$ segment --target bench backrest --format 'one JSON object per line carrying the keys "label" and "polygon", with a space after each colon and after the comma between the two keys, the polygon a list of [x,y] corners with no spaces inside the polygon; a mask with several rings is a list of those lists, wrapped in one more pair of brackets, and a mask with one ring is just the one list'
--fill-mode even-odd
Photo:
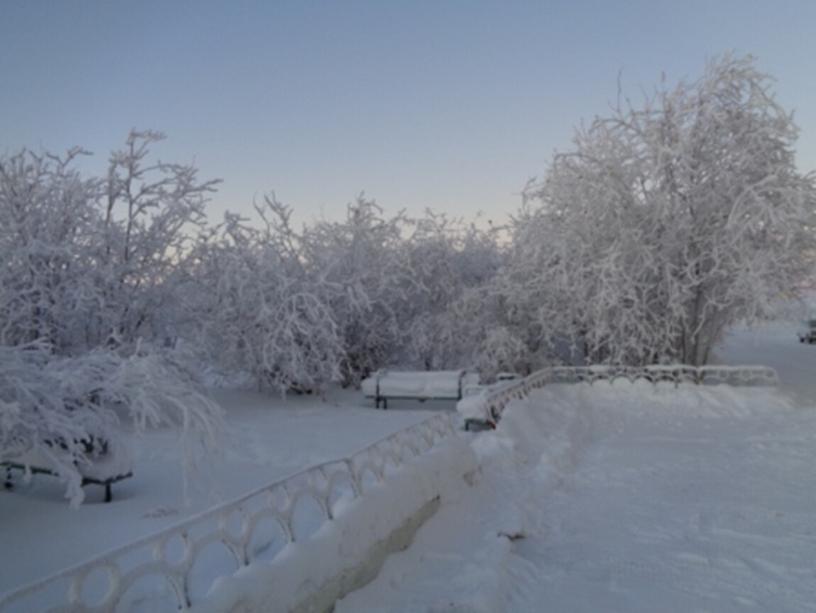
{"label": "bench backrest", "polygon": [[464,387],[478,383],[478,374],[468,372],[464,370],[452,371],[399,371],[381,370],[362,382],[362,390],[367,397],[394,398],[443,399],[456,399],[461,398]]}

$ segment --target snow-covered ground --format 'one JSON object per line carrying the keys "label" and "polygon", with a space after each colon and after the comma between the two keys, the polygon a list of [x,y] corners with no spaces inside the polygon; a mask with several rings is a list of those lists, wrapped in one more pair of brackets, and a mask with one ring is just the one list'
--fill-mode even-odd
{"label": "snow-covered ground", "polygon": [[752,330],[736,329],[719,352],[726,363],[765,363],[780,369],[782,389],[653,386],[643,383],[552,385],[509,407],[497,432],[479,434],[473,444],[484,462],[480,483],[443,508],[420,530],[411,548],[390,558],[376,580],[338,603],[337,611],[816,611],[816,408],[808,407],[812,373],[816,371],[816,347],[799,345],[793,325],[774,323]]}
{"label": "snow-covered ground", "polygon": [[793,396],[798,404],[816,406],[816,345],[805,344],[798,342],[797,331],[800,326],[798,321],[783,321],[770,322],[748,328],[742,326],[732,329],[715,352],[715,362],[730,364],[763,365],[776,369],[781,381],[780,388]]}
{"label": "snow-covered ground", "polygon": [[19,483],[11,493],[0,489],[0,594],[177,522],[220,501],[234,498],[254,488],[326,460],[345,456],[393,432],[428,417],[430,410],[453,410],[453,403],[391,402],[388,411],[377,410],[356,391],[333,390],[325,402],[317,398],[291,396],[285,400],[247,391],[214,392],[225,411],[228,430],[223,458],[213,458],[191,488],[189,504],[183,503],[181,457],[175,432],[156,430],[134,440],[134,477],[113,486],[114,502],[102,504],[102,488],[88,485],[86,502],[78,509],[71,509],[63,496],[64,488],[52,477],[35,475],[29,484]]}
{"label": "snow-covered ground", "polygon": [[[753,329],[736,328],[717,351],[718,361],[731,364],[768,364],[780,371],[781,390],[636,384],[552,385],[509,407],[497,432],[477,434],[472,443],[483,464],[477,485],[455,493],[419,532],[411,548],[390,558],[376,580],[338,603],[337,611],[538,611],[737,610],[816,611],[816,407],[816,346],[799,344],[795,324],[775,322]],[[0,593],[167,526],[209,505],[327,459],[343,456],[453,403],[393,402],[389,411],[375,411],[359,392],[334,391],[326,402],[303,396],[284,401],[250,392],[217,392],[226,413],[229,431],[224,458],[214,459],[189,506],[183,505],[178,447],[173,433],[158,430],[134,441],[136,476],[114,487],[114,503],[101,504],[101,492],[91,486],[87,502],[79,510],[70,509],[56,480],[42,476],[0,495]]]}

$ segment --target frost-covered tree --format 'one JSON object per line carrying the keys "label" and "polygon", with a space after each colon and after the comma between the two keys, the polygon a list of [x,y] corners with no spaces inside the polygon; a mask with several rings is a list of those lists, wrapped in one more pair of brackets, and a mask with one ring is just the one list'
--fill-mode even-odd
{"label": "frost-covered tree", "polygon": [[736,320],[763,315],[774,298],[793,289],[804,268],[806,251],[812,247],[811,218],[814,208],[814,176],[798,172],[793,154],[797,130],[790,115],[776,102],[770,88],[770,78],[758,70],[753,59],[725,56],[710,63],[701,79],[671,87],[664,84],[639,107],[624,100],[611,117],[599,118],[577,131],[573,151],[556,155],[543,181],[527,189],[528,204],[516,218],[506,297],[535,316],[541,339],[555,349],[559,341],[571,341],[575,359],[597,362],[648,363],[671,360],[703,365],[724,329]]}
{"label": "frost-covered tree", "polygon": [[254,377],[260,388],[274,389],[282,393],[289,391],[311,392],[322,391],[329,382],[339,380],[345,354],[340,330],[331,308],[332,297],[338,290],[321,275],[310,269],[303,257],[303,238],[291,228],[290,210],[271,196],[255,207],[264,227],[250,226],[237,216],[228,214],[223,225],[217,233],[199,245],[195,253],[197,263],[190,288],[190,308],[196,315],[196,328],[212,356],[228,370],[245,370]]}
{"label": "frost-covered tree", "polygon": [[404,345],[407,333],[406,311],[415,294],[416,281],[402,253],[404,235],[411,223],[402,212],[387,218],[376,202],[361,195],[353,204],[348,205],[345,218],[339,221],[322,220],[303,230],[301,246],[304,265],[329,291],[324,293],[342,339],[344,358],[341,366],[342,380],[345,385],[355,384],[378,368],[388,363],[396,349]]}
{"label": "frost-covered tree", "polygon": [[184,264],[194,233],[203,225],[206,196],[217,182],[198,182],[194,166],[149,161],[150,145],[163,138],[159,133],[133,131],[128,137],[125,149],[112,153],[107,178],[83,178],[73,165],[75,158],[85,152],[75,148],[63,157],[24,151],[0,160],[0,256],[4,264],[0,274],[0,342],[7,345],[46,340],[57,353],[71,354],[99,347],[133,346],[139,340],[157,340],[173,326],[166,316],[173,311],[174,275]]}
{"label": "frost-covered tree", "polygon": [[71,164],[82,151],[74,149],[63,157],[25,151],[0,159],[0,300],[0,345],[18,345],[34,342],[47,342],[58,351],[66,351],[83,344],[82,331],[87,314],[96,306],[98,293],[92,272],[96,262],[95,239],[100,220],[99,212],[95,205],[99,190],[99,181],[82,178]]}
{"label": "frost-covered tree", "polygon": [[[198,391],[194,375],[182,353],[164,348],[155,322],[166,320],[175,271],[184,258],[186,227],[200,221],[203,194],[213,183],[198,184],[192,167],[163,164],[141,165],[156,134],[131,133],[126,152],[113,154],[108,179],[84,178],[71,164],[82,151],[73,150],[63,157],[26,151],[0,158],[0,421],[0,461],[10,461],[32,449],[51,458],[51,464],[67,484],[70,499],[81,502],[80,467],[114,442],[119,415],[128,415],[138,428],[166,423],[178,424],[189,462],[196,458],[195,448],[211,451],[222,419],[219,407]],[[122,216],[115,209],[124,201]]]}
{"label": "frost-covered tree", "polygon": [[320,391],[333,381],[352,386],[378,368],[396,364],[427,368],[461,367],[475,364],[475,348],[486,333],[477,338],[465,333],[456,303],[468,287],[476,287],[494,275],[502,260],[494,229],[484,231],[431,214],[414,220],[401,213],[387,217],[376,203],[361,196],[347,208],[346,216],[338,221],[322,220],[295,230],[290,221],[290,209],[269,195],[257,209],[262,229],[229,215],[219,230],[198,245],[188,298],[199,323],[197,337],[204,339],[223,367],[250,372],[260,386],[285,391]]}
{"label": "frost-covered tree", "polygon": [[96,311],[97,334],[103,335],[94,344],[104,342],[112,346],[129,345],[146,336],[172,338],[174,322],[168,320],[169,314],[179,314],[173,307],[176,296],[175,280],[178,271],[184,267],[196,235],[205,225],[205,205],[219,180],[199,181],[196,166],[151,160],[151,146],[165,138],[163,134],[151,131],[130,131],[124,149],[111,153],[107,176],[103,183],[102,203],[104,207],[103,237],[98,257],[103,298]]}
{"label": "frost-covered tree", "polygon": [[473,347],[480,341],[464,333],[456,303],[468,288],[478,287],[492,277],[500,265],[502,256],[497,241],[498,230],[491,227],[485,229],[429,211],[417,219],[400,213],[388,217],[377,204],[361,196],[348,208],[346,218],[337,222],[322,221],[304,229],[304,261],[333,287],[331,307],[342,334],[346,357],[344,364],[344,383],[354,384],[377,368],[395,364],[426,369],[456,368],[474,365]]}
{"label": "frost-covered tree", "polygon": [[[426,210],[425,216],[415,221],[414,230],[405,242],[404,249],[414,287],[410,302],[405,308],[407,312],[408,330],[406,358],[420,368],[431,369],[471,367],[479,363],[479,347],[489,331],[473,324],[483,321],[486,313],[495,314],[488,305],[479,301],[469,301],[465,296],[475,297],[475,290],[483,287],[491,281],[502,263],[502,253],[498,243],[499,229],[489,226],[485,229]],[[493,321],[490,325],[497,326],[501,322]]]}

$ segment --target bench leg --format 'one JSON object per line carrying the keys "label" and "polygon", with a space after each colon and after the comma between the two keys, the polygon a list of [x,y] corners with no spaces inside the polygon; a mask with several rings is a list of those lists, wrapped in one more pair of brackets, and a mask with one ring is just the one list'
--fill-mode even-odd
{"label": "bench leg", "polygon": [[105,486],[105,495],[104,502],[109,504],[112,500],[112,488],[110,483],[106,483]]}
{"label": "bench leg", "polygon": [[383,409],[386,410],[388,409],[388,405],[387,398],[383,398]]}
{"label": "bench leg", "polygon": [[10,466],[5,466],[6,472],[4,483],[5,489],[9,490],[13,489],[12,470]]}

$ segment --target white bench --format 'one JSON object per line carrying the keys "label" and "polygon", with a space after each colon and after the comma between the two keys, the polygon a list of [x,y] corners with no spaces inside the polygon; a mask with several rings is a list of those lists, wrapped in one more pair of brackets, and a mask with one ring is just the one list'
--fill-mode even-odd
{"label": "white bench", "polygon": [[[63,457],[76,466],[82,478],[82,487],[90,484],[103,486],[105,490],[105,503],[112,501],[112,484],[132,476],[132,459],[128,449],[120,440],[95,438],[83,443],[89,462],[85,462]],[[58,470],[54,460],[49,454],[59,455],[68,453],[64,445],[50,441],[43,444],[48,447],[48,454],[42,449],[32,449],[10,460],[0,463],[5,470],[4,485],[6,489],[13,489],[12,471],[17,470],[25,473],[58,476]]]}
{"label": "white bench", "polygon": [[439,371],[395,371],[384,369],[375,373],[362,381],[361,388],[366,398],[371,398],[375,400],[375,406],[379,409],[381,402],[383,408],[387,409],[388,399],[413,399],[421,401],[430,400],[461,400],[466,389],[479,384],[479,374],[463,370]]}

